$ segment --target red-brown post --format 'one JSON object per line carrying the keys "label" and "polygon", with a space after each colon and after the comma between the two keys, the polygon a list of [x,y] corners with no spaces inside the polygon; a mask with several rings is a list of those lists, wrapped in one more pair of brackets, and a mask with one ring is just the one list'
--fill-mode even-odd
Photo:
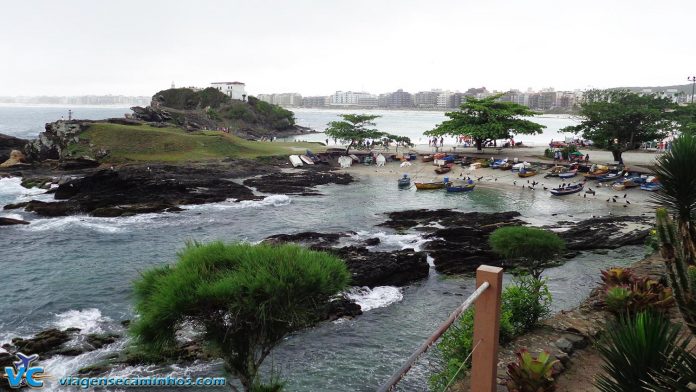
{"label": "red-brown post", "polygon": [[476,287],[487,281],[490,285],[475,302],[474,331],[472,346],[476,348],[472,355],[471,392],[495,392],[497,388],[497,371],[498,349],[502,280],[503,274],[503,268],[482,265],[477,269],[476,278]]}

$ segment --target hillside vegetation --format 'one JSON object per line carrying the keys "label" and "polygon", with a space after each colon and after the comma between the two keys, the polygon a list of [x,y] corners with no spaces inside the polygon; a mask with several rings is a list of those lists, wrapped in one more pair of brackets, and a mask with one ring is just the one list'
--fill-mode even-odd
{"label": "hillside vegetation", "polygon": [[283,155],[302,153],[308,148],[317,151],[322,151],[323,147],[316,143],[259,142],[246,140],[233,135],[218,131],[205,131],[189,132],[177,127],[158,128],[147,125],[125,125],[109,123],[93,123],[79,135],[80,141],[67,147],[73,156],[95,156],[97,150],[105,150],[109,154],[102,160],[111,162],[128,161],[145,161],[176,162],[209,160],[229,157],[238,158],[254,158],[266,156]]}

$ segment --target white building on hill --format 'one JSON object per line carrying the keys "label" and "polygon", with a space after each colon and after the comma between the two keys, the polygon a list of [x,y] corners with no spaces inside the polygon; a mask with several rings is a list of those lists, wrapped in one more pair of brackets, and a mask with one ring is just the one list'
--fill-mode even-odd
{"label": "white building on hill", "polygon": [[245,100],[247,95],[245,89],[245,83],[234,81],[236,82],[215,82],[211,83],[211,87],[215,88],[229,96],[233,99],[241,100]]}

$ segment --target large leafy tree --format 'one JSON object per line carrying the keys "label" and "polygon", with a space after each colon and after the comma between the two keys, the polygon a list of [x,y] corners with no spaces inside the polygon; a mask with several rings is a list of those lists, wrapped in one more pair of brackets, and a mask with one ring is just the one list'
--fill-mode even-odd
{"label": "large leafy tree", "polygon": [[672,118],[679,130],[684,133],[689,133],[696,134],[696,104],[688,104],[681,106],[677,106],[672,113]]}
{"label": "large leafy tree", "polygon": [[477,149],[482,151],[482,145],[486,142],[499,139],[509,139],[515,134],[540,134],[545,126],[522,118],[539,114],[526,107],[512,102],[499,101],[502,94],[492,96],[480,99],[470,97],[460,107],[458,111],[450,112],[444,114],[450,118],[424,134],[431,136],[469,136],[474,139]]}
{"label": "large leafy tree", "polygon": [[143,348],[155,354],[167,354],[177,343],[177,332],[190,325],[198,329],[212,352],[224,360],[225,368],[240,380],[245,390],[255,389],[259,384],[258,369],[271,350],[288,334],[311,325],[324,317],[329,300],[347,285],[350,276],[344,263],[334,256],[295,245],[273,245],[229,244],[215,242],[207,245],[193,244],[180,253],[178,262],[172,266],[158,267],[145,272],[135,284],[136,310],[140,317],[131,325],[131,331]]}
{"label": "large leafy tree", "polygon": [[673,129],[670,112],[674,107],[673,102],[668,98],[650,94],[639,94],[626,90],[590,90],[585,93],[580,108],[581,123],[575,126],[564,127],[561,131],[566,132],[581,133],[584,138],[592,140],[595,146],[608,149],[612,152],[614,160],[620,161],[623,152],[639,147],[641,143],[663,138]]}
{"label": "large leafy tree", "polygon": [[381,117],[377,115],[357,114],[341,114],[342,121],[333,121],[328,123],[328,127],[325,131],[327,136],[338,139],[343,143],[347,143],[346,154],[348,154],[350,149],[355,145],[365,140],[372,139],[379,139],[388,134],[373,128],[375,126],[374,119]]}

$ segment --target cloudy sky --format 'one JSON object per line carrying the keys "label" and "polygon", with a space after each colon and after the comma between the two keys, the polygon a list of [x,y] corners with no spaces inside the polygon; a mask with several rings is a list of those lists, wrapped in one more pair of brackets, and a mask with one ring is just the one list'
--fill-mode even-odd
{"label": "cloudy sky", "polygon": [[413,92],[435,88],[458,90],[483,86],[496,90],[554,87],[558,89],[623,86],[683,84],[688,75],[696,74],[696,0],[527,0],[523,1],[483,0],[398,0],[301,0],[187,1],[3,0],[0,15],[0,96],[106,94],[147,95],[168,87],[173,80],[177,86],[204,86],[213,81],[244,81],[249,93],[298,92],[304,95],[327,95],[336,90],[365,90],[376,93],[402,89]]}

